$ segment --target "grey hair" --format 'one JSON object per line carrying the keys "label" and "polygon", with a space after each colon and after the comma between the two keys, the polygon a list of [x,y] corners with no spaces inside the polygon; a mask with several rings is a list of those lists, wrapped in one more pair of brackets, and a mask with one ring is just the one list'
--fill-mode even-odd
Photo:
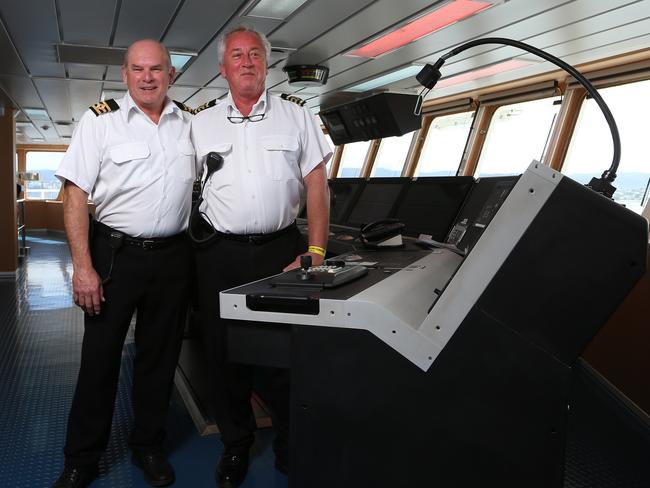
{"label": "grey hair", "polygon": [[266,36],[251,26],[244,24],[242,24],[229,29],[219,36],[218,41],[218,63],[219,65],[223,64],[226,46],[226,41],[229,36],[237,32],[247,32],[256,35],[260,40],[263,45],[265,50],[267,63],[270,58],[271,52],[271,45]]}
{"label": "grey hair", "polygon": [[168,64],[168,68],[171,69],[173,65],[172,66],[171,56],[168,48],[161,43],[153,39],[140,39],[140,40],[133,42],[127,49],[124,54],[123,64],[122,67],[124,68],[128,68],[128,57],[132,46],[139,42],[145,41],[149,41],[159,45],[162,49],[165,55]]}

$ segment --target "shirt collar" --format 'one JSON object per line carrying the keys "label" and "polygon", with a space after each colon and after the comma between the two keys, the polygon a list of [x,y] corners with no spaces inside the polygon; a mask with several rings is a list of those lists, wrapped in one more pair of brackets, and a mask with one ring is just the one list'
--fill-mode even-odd
{"label": "shirt collar", "polygon": [[[128,91],[122,101],[123,107],[127,116],[128,116],[135,111],[140,113],[146,116],[146,114],[140,109],[132,98]],[[168,97],[166,97],[161,115],[161,119],[164,114],[169,114],[173,113],[182,118],[182,112],[180,108]]]}
{"label": "shirt collar", "polygon": [[[258,100],[253,106],[250,114],[248,115],[253,115],[268,112],[267,105],[268,107],[267,92],[265,89],[260,96]],[[230,90],[226,98],[227,115],[230,116],[234,115],[237,116],[243,116],[239,110],[236,106],[233,99]]]}

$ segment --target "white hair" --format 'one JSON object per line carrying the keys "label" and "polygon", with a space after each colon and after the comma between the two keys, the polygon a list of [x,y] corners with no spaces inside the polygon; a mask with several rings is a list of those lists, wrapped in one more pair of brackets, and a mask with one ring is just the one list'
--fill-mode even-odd
{"label": "white hair", "polygon": [[219,65],[223,64],[226,46],[226,41],[229,36],[237,32],[248,32],[257,36],[260,40],[265,50],[267,63],[270,58],[271,52],[271,45],[266,36],[249,25],[242,24],[230,29],[229,29],[219,36],[218,41],[218,61]]}

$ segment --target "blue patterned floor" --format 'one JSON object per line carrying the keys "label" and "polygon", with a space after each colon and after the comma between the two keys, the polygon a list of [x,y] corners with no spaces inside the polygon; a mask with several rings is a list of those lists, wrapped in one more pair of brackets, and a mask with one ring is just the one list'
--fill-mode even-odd
{"label": "blue patterned floor", "polygon": [[[68,250],[61,233],[38,233],[28,236],[29,255],[19,269],[16,281],[0,281],[0,488],[38,488],[51,486],[62,468],[66,422],[77,376],[83,326],[82,312],[71,302],[70,287],[72,268]],[[175,486],[193,488],[214,487],[214,463],[222,451],[217,436],[199,437],[178,395],[174,393],[169,418],[167,449],[177,474]],[[139,470],[131,465],[127,442],[132,420],[130,390],[134,349],[130,336],[124,349],[120,381],[110,443],[100,465],[100,477],[92,484],[92,488],[132,488],[147,487]],[[241,488],[287,488],[287,477],[274,470],[270,430],[258,431],[249,475]]]}

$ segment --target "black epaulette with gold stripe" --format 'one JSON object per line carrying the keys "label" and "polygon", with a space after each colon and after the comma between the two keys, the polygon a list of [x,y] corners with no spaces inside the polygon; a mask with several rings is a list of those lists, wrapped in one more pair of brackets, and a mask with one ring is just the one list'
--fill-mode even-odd
{"label": "black epaulette with gold stripe", "polygon": [[175,105],[180,109],[189,113],[194,114],[194,110],[189,107],[183,103],[175,100],[172,100]]}
{"label": "black epaulette with gold stripe", "polygon": [[300,106],[304,106],[306,102],[306,101],[300,98],[293,95],[287,94],[281,94],[281,98],[288,101],[295,103]]}
{"label": "black epaulette with gold stripe", "polygon": [[114,99],[110,99],[102,102],[99,102],[89,107],[90,110],[97,116],[118,110],[120,107]]}
{"label": "black epaulette with gold stripe", "polygon": [[193,110],[193,113],[196,114],[206,109],[213,107],[217,104],[217,99],[214,99],[201,105]]}

